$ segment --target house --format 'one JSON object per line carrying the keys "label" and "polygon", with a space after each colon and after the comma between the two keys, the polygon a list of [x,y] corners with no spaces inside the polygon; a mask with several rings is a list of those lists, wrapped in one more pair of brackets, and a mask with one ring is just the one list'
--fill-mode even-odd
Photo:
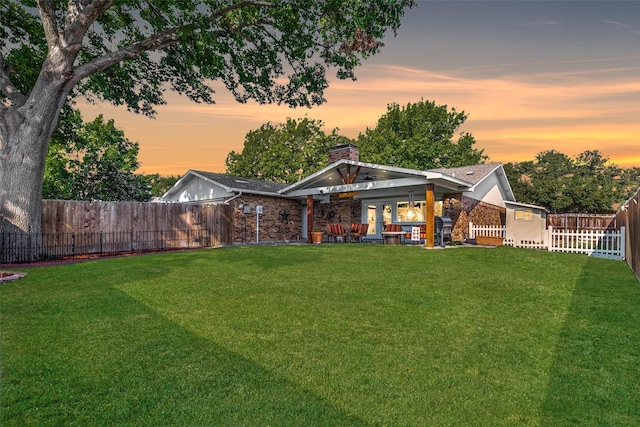
{"label": "house", "polygon": [[[303,238],[301,229],[302,215],[302,207],[298,200],[280,196],[278,192],[288,186],[284,184],[217,173],[190,170],[177,181],[157,202],[171,202],[201,204],[214,204],[221,203],[233,205],[233,217],[230,221],[233,225],[233,242],[240,243],[274,241],[298,241]],[[257,208],[263,213],[256,213]]]}
{"label": "house", "polygon": [[[361,162],[355,144],[346,144],[332,147],[329,153],[330,164],[321,170],[291,185],[286,185],[227,175],[195,171],[188,171],[159,201],[190,203],[225,203],[234,206],[234,242],[307,240],[308,232],[315,228],[324,229],[327,223],[341,223],[345,225],[358,222],[369,223],[368,239],[380,239],[385,225],[390,223],[399,224],[408,232],[414,225],[425,224],[433,229],[435,216],[450,217],[453,225],[452,240],[462,241],[466,236],[469,221],[484,225],[504,225],[506,218],[506,202],[515,202],[514,196],[501,163],[493,163],[446,169],[418,170]],[[432,245],[427,232],[427,246]],[[254,239],[259,235],[263,240]]]}

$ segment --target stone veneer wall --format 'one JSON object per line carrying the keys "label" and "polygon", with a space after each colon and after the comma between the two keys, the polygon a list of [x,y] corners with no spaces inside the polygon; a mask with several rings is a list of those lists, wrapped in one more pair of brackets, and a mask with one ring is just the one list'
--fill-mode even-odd
{"label": "stone veneer wall", "polygon": [[453,227],[452,236],[452,241],[463,241],[466,235],[468,235],[469,222],[480,225],[506,225],[506,209],[459,194],[446,194],[442,197],[445,201],[443,208],[443,215],[449,202],[445,202],[450,198],[453,198],[453,213],[447,216],[452,218]]}
{"label": "stone veneer wall", "polygon": [[[256,206],[263,206],[263,212],[260,216],[259,222],[260,226],[259,242],[291,242],[305,240],[307,236],[302,236],[301,226],[302,222],[302,205],[299,200],[248,194],[238,197],[230,202],[233,208],[233,231],[232,242],[239,244],[256,242]],[[245,214],[239,205],[250,206],[252,213]]]}

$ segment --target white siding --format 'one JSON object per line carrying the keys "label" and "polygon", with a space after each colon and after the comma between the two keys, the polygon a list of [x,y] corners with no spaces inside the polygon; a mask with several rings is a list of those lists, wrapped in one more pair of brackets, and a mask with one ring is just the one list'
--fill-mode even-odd
{"label": "white siding", "polygon": [[498,177],[493,173],[492,173],[474,187],[474,191],[462,193],[465,196],[497,206],[505,208],[504,200],[506,196],[503,192]]}
{"label": "white siding", "polygon": [[232,195],[222,188],[211,183],[196,177],[191,177],[191,179],[181,183],[180,187],[175,189],[168,198],[162,200],[164,201],[175,202],[192,202],[208,200],[213,201],[220,201]]}

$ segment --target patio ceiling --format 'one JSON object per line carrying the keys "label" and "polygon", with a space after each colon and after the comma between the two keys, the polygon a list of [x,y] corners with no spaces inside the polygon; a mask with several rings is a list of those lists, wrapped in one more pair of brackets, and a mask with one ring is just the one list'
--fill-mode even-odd
{"label": "patio ceiling", "polygon": [[279,191],[283,195],[298,197],[310,195],[325,195],[337,193],[359,192],[363,196],[368,193],[372,198],[377,193],[384,191],[386,193],[392,192],[397,189],[398,193],[403,192],[412,187],[422,188],[429,183],[433,183],[435,193],[460,192],[468,190],[473,184],[440,172],[424,171],[394,167],[348,160],[340,160],[296,183]]}

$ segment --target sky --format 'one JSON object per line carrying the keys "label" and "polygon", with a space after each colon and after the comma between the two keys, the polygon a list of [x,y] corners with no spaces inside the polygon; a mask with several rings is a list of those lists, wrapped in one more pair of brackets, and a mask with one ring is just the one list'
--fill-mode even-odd
{"label": "sky", "polygon": [[397,35],[389,34],[380,53],[369,59],[356,71],[357,81],[336,79],[331,73],[326,103],[319,107],[296,109],[252,103],[240,104],[220,85],[214,84],[216,105],[197,104],[168,91],[167,105],[158,107],[157,119],[149,119],[106,104],[79,104],[85,120],[89,121],[99,114],[115,119],[116,126],[124,130],[126,137],[140,144],[141,173],[184,174],[188,169],[225,172],[225,159],[230,151],[242,152],[246,134],[268,122],[275,124],[307,116],[324,122],[326,132],[339,127],[339,133],[354,138],[375,125],[391,103],[403,105],[424,100],[468,113],[468,118],[460,130],[475,136],[477,149],[482,149],[492,162],[518,162],[532,160],[542,151],[556,150],[573,157],[586,150],[597,150],[620,167],[640,167],[640,0],[620,1],[484,1],[428,0],[407,11]]}

